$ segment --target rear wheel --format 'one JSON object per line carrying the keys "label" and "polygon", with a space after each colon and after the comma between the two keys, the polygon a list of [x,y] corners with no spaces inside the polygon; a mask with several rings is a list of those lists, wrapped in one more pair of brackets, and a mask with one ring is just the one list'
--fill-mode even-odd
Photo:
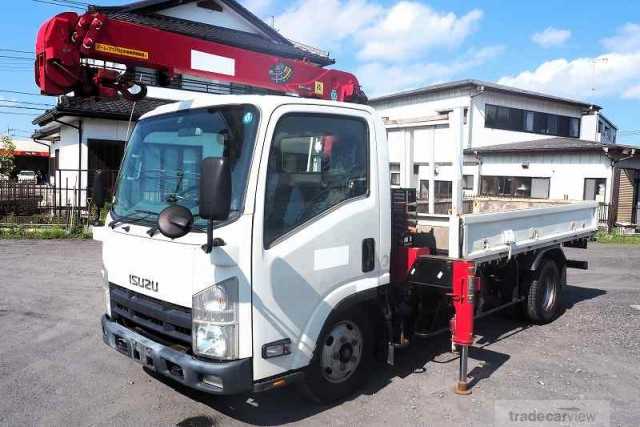
{"label": "rear wheel", "polygon": [[321,403],[331,403],[344,398],[355,392],[362,385],[366,378],[366,371],[372,360],[373,348],[372,332],[365,316],[358,313],[337,313],[325,326],[317,343],[313,359],[306,371],[304,388],[310,398]]}
{"label": "rear wheel", "polygon": [[561,310],[561,297],[562,283],[560,271],[556,263],[552,260],[547,258],[543,261],[538,270],[537,278],[532,281],[528,294],[526,304],[526,313],[528,318],[535,323],[542,324],[548,323],[557,318]]}

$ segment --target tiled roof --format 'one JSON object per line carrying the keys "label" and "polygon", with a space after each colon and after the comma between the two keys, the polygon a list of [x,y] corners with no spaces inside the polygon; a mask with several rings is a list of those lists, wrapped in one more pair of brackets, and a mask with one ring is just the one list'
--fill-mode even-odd
{"label": "tiled roof", "polygon": [[549,152],[553,151],[558,152],[595,151],[601,151],[606,148],[613,150],[619,150],[631,148],[639,149],[640,147],[636,147],[614,144],[605,144],[597,142],[572,138],[555,137],[544,139],[502,144],[466,149],[465,153],[477,153],[481,154],[492,153],[540,152]]}
{"label": "tiled roof", "polygon": [[194,0],[146,0],[125,5],[113,7],[90,6],[93,9],[103,12],[112,19],[144,25],[163,30],[254,51],[300,60],[304,59],[322,66],[330,65],[336,63],[333,59],[296,46],[290,41],[238,3],[232,0],[220,0],[261,30],[266,36],[188,20],[156,14],[157,11],[192,1]]}
{"label": "tiled roof", "polygon": [[592,108],[596,110],[601,110],[600,106],[586,102],[546,94],[542,93],[498,84],[474,79],[467,79],[462,80],[436,84],[413,90],[399,92],[386,95],[371,99],[370,102],[373,105],[384,102],[407,97],[430,94],[465,87],[510,94],[521,95],[544,100],[558,102],[578,106],[584,108]]}
{"label": "tiled roof", "polygon": [[134,103],[123,98],[72,97],[61,97],[61,100],[56,107],[51,109],[34,119],[33,124],[43,126],[53,121],[65,116],[70,116],[96,118],[102,118],[116,120],[128,120],[132,116],[134,120],[158,107],[176,101],[170,101],[152,98],[146,98],[135,103],[135,108],[132,115],[132,111]]}

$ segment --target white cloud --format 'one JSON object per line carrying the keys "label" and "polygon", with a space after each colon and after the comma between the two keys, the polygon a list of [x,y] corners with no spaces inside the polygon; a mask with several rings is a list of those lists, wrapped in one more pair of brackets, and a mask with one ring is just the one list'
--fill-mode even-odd
{"label": "white cloud", "polygon": [[473,10],[460,17],[453,13],[439,12],[421,3],[413,1],[400,1],[385,9],[377,0],[299,0],[276,18],[276,25],[283,34],[293,40],[325,49],[337,49],[344,41],[352,41],[358,50],[358,59],[365,61],[394,62],[411,59],[415,55],[423,54],[430,49],[436,47],[456,47],[470,34],[475,30],[483,14],[481,10]]}
{"label": "white cloud", "polygon": [[602,45],[607,49],[613,52],[629,52],[640,51],[640,25],[632,23],[628,23],[617,29],[616,35],[606,38],[601,41]]}
{"label": "white cloud", "polygon": [[591,98],[593,94],[591,89],[596,88],[595,96],[620,96],[632,86],[636,85],[640,80],[640,51],[627,53],[619,53],[613,52],[604,54],[597,57],[588,57],[569,60],[563,58],[548,61],[540,65],[534,70],[525,71],[513,76],[507,76],[500,79],[498,83],[525,89],[536,90],[548,93],[582,99]]}
{"label": "white cloud", "polygon": [[276,26],[287,38],[323,49],[334,49],[338,47],[340,42],[360,31],[382,13],[382,7],[366,0],[299,0],[276,18]]}
{"label": "white cloud", "polygon": [[623,94],[623,98],[632,99],[640,99],[640,84],[633,86],[625,90]]}
{"label": "white cloud", "polygon": [[357,38],[362,47],[358,55],[361,60],[391,62],[410,59],[413,55],[421,54],[434,47],[456,47],[470,34],[475,30],[483,14],[480,10],[473,10],[460,18],[453,13],[441,13],[421,3],[409,1],[400,1],[386,11],[384,15],[379,18],[359,34]]}
{"label": "white cloud", "polygon": [[540,32],[533,34],[531,38],[533,42],[545,48],[563,45],[571,36],[571,30],[552,28],[554,27],[549,27],[544,30]]}
{"label": "white cloud", "polygon": [[504,46],[491,46],[485,48],[469,51],[453,61],[447,63],[429,62],[406,64],[389,64],[381,62],[373,62],[362,65],[355,71],[369,98],[398,91],[417,88],[430,84],[441,82],[455,78],[473,68],[481,65],[504,52]]}

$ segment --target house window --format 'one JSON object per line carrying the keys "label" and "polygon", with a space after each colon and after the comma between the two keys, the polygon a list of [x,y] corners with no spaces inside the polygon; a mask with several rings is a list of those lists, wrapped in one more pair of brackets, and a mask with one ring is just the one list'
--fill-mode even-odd
{"label": "house window", "polygon": [[[452,199],[452,181],[435,181],[435,194],[436,200],[445,199]],[[420,195],[421,199],[428,199],[429,193],[429,180],[420,180]],[[473,175],[464,175],[463,180],[463,190],[473,190]]]}
{"label": "house window", "polygon": [[435,195],[436,200],[448,199],[452,199],[452,181],[434,181]]}
{"label": "house window", "polygon": [[579,118],[506,107],[487,104],[485,107],[485,127],[495,129],[535,133],[547,135],[578,138],[579,136],[580,122]]}
{"label": "house window", "polygon": [[578,138],[580,135],[580,119],[574,118],[569,118],[569,136],[572,137]]}
{"label": "house window", "polygon": [[401,181],[400,178],[400,164],[398,163],[390,163],[390,182],[392,186],[400,186]]}
{"label": "house window", "polygon": [[472,191],[474,186],[474,180],[473,175],[464,175],[463,178],[463,190],[468,190]]}
{"label": "house window", "polygon": [[583,200],[593,200],[598,201],[601,203],[606,203],[606,178],[586,178],[584,185],[584,191]]}
{"label": "house window", "polygon": [[427,180],[420,180],[419,185],[420,185],[419,190],[419,198],[424,200],[428,200],[429,196],[429,181]]}
{"label": "house window", "polygon": [[530,111],[525,111],[524,116],[524,130],[528,132],[534,132],[534,120],[535,116],[534,112]]}
{"label": "house window", "polygon": [[486,196],[511,197],[520,198],[549,199],[550,183],[550,178],[513,177],[505,176],[483,176],[481,179],[481,195]]}
{"label": "house window", "polygon": [[548,199],[550,196],[550,178],[531,178],[531,193],[530,197],[534,199]]}

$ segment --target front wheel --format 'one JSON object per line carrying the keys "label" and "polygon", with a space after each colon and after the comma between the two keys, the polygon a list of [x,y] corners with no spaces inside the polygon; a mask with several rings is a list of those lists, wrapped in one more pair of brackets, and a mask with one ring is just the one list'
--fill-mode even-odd
{"label": "front wheel", "polygon": [[347,397],[358,389],[366,379],[366,371],[372,360],[373,350],[373,342],[371,329],[366,318],[358,313],[339,313],[329,320],[323,330],[317,343],[313,358],[305,373],[305,379],[304,388],[310,398],[321,403],[331,403]]}

